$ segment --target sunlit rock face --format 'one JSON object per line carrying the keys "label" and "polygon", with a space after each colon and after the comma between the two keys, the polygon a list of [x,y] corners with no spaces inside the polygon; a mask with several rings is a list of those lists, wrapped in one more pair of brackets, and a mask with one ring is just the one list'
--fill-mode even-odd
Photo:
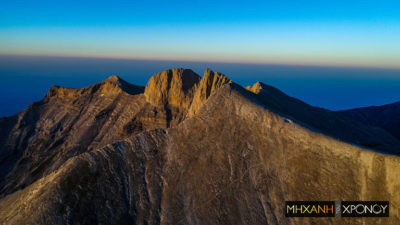
{"label": "sunlit rock face", "polygon": [[[400,204],[399,186],[400,158],[395,155],[379,153],[375,150],[385,150],[382,146],[391,146],[396,151],[397,139],[381,129],[362,124],[338,113],[313,107],[286,95],[277,89],[262,83],[244,89],[222,74],[207,69],[202,79],[191,70],[174,69],[155,74],[144,88],[130,84],[115,76],[86,88],[76,89],[53,87],[42,101],[30,105],[27,109],[13,117],[0,119],[0,169],[1,173],[0,224],[394,224],[400,224],[400,215],[395,206]],[[391,205],[390,218],[285,218],[283,212],[284,200],[389,200]],[[355,144],[368,146],[371,142],[373,151]]]}
{"label": "sunlit rock face", "polygon": [[187,109],[191,103],[193,96],[195,85],[200,81],[201,77],[199,76],[191,70],[186,69],[171,69],[156,74],[152,76],[146,86],[145,92],[146,100],[152,104],[157,105],[168,105],[173,106],[178,108]]}
{"label": "sunlit rock face", "polygon": [[207,100],[212,93],[224,85],[232,82],[230,79],[221,73],[215,72],[207,68],[203,76],[203,77],[196,88],[192,104],[188,112],[189,117],[195,114],[206,100]]}
{"label": "sunlit rock face", "polygon": [[164,109],[166,111],[168,127],[175,125],[183,120],[186,116],[188,110],[192,102],[195,90],[201,78],[191,70],[178,68],[164,71],[156,74],[152,76],[146,86],[144,94],[146,96],[146,100],[154,106]]}

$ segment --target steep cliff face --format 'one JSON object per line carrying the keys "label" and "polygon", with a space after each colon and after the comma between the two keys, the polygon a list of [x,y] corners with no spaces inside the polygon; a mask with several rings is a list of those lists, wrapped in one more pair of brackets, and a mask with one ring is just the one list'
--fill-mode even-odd
{"label": "steep cliff face", "polygon": [[215,72],[207,68],[203,76],[203,77],[196,88],[192,103],[190,108],[188,112],[188,117],[193,116],[210,96],[213,92],[223,86],[225,84],[233,82],[227,77],[221,73]]}
{"label": "steep cliff face", "polygon": [[274,87],[258,82],[255,85],[246,87],[246,89],[256,94],[256,98],[267,107],[280,113],[286,115],[326,134],[339,139],[340,140],[364,146],[365,147],[392,153],[396,154],[400,154],[400,141],[388,132],[378,127],[366,125],[347,117],[340,113],[316,107],[311,106],[299,100],[289,96]]}
{"label": "steep cliff face", "polygon": [[206,70],[202,78],[196,74],[192,70],[178,69],[173,69],[161,72],[152,76],[146,86],[145,92],[146,100],[153,105],[166,108],[165,109],[171,113],[171,121],[174,126],[186,118],[194,115],[210,96],[214,92],[225,84],[232,83],[230,79],[221,73],[206,69]]}
{"label": "steep cliff face", "polygon": [[168,124],[169,127],[177,124],[183,120],[192,102],[196,86],[200,80],[200,76],[199,76],[191,70],[185,69],[173,69],[171,70],[167,70],[153,75],[146,86],[145,92],[146,100],[155,106],[163,108],[166,110],[168,119],[171,124]]}
{"label": "steep cliff face", "polygon": [[227,84],[215,92],[205,103],[194,116],[184,121],[175,127],[164,130],[147,131],[114,144],[73,157],[59,169],[22,190],[0,199],[0,218],[4,223],[17,224],[133,224],[320,224],[400,224],[399,211],[393,210],[389,218],[286,218],[282,212],[284,200],[391,200],[391,208],[400,204],[400,198],[397,192],[400,182],[397,178],[400,162],[398,157],[377,153],[349,145],[308,129],[297,123],[288,123],[287,118],[263,107],[255,101],[254,96],[235,84]]}
{"label": "steep cliff face", "polygon": [[200,81],[201,77],[199,76],[191,70],[185,69],[173,69],[171,70],[167,70],[156,74],[151,77],[146,87],[145,92],[146,100],[151,103],[157,106],[161,105],[162,106],[167,105],[183,109],[187,109],[191,103],[193,96],[194,89],[196,84]]}

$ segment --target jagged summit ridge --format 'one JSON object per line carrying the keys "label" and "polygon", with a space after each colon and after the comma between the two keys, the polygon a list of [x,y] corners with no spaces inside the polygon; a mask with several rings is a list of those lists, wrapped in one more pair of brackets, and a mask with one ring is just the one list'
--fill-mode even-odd
{"label": "jagged summit ridge", "polygon": [[214,72],[210,69],[207,68],[204,73],[203,77],[196,88],[195,95],[194,93],[193,101],[188,113],[188,116],[191,116],[195,114],[203,104],[210,96],[214,91],[220,88],[224,85],[232,82],[228,77],[223,74],[218,72]]}
{"label": "jagged summit ridge", "polygon": [[[116,96],[122,93],[137,94],[142,94],[143,100],[153,106],[145,107],[141,110],[140,117],[136,117],[124,131],[126,133],[131,130],[139,131],[139,127],[172,127],[178,124],[187,118],[194,116],[214,92],[229,83],[234,83],[225,75],[207,68],[202,78],[190,69],[176,68],[167,70],[157,73],[152,76],[147,84],[143,95],[143,88],[131,84],[114,75],[103,81],[83,89],[72,89],[55,86],[52,87],[47,97],[55,96],[61,98],[75,99],[83,95],[92,96]],[[273,110],[302,122],[325,133],[339,138],[348,141],[365,146],[390,152],[399,152],[400,145],[397,139],[385,131],[375,127],[371,128],[357,122],[337,113],[311,106],[295,98],[289,96],[276,88],[261,82],[258,82],[251,86],[244,88],[255,95],[257,100],[261,102],[269,109]],[[152,121],[150,126],[147,121]],[[354,128],[349,130],[349,126]],[[157,119],[152,118],[156,115]],[[354,129],[359,131],[352,132]]]}
{"label": "jagged summit ridge", "polygon": [[80,97],[83,95],[117,95],[123,93],[134,95],[143,93],[146,101],[155,106],[167,108],[172,108],[187,116],[193,116],[208,98],[211,94],[224,85],[233,82],[227,76],[219,72],[215,72],[208,68],[205,70],[203,78],[190,69],[175,68],[170,69],[154,74],[149,80],[146,87],[137,86],[129,83],[116,75],[111,76],[105,80],[84,88],[68,88],[57,86],[52,86],[49,91],[46,97],[67,98],[71,99]]}
{"label": "jagged summit ridge", "polygon": [[179,109],[184,114],[190,117],[195,114],[205,101],[209,98],[211,94],[224,85],[232,82],[228,77],[221,73],[211,71],[213,70],[207,68],[204,73],[203,77],[201,77],[191,70],[179,68],[164,71],[153,75],[146,86],[144,93],[148,102],[157,106],[174,107]]}

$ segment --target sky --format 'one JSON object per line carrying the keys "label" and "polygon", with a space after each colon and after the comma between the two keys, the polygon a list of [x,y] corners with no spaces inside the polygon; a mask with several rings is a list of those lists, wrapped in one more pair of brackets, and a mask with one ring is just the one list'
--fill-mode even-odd
{"label": "sky", "polygon": [[25,55],[95,57],[164,60],[177,60],[280,64],[344,66],[352,66],[390,68],[400,68],[400,2],[387,0],[373,1],[369,0],[357,1],[346,0],[280,1],[224,1],[193,0],[189,1],[60,1],[54,0],[42,1],[21,0],[17,1],[2,1],[0,9],[0,54]]}
{"label": "sky", "polygon": [[245,86],[259,81],[275,86],[288,94],[315,106],[336,110],[373,105],[382,105],[400,100],[400,1],[382,0],[314,0],[238,1],[234,0],[140,1],[71,0],[67,1],[51,0],[14,0],[10,1],[0,0],[0,117],[12,115],[26,108],[30,102],[41,100],[53,84],[77,88],[86,86],[105,79],[113,73],[134,84],[145,85],[150,76],[163,70],[176,67],[191,68],[201,75],[206,67],[225,74],[239,84]]}

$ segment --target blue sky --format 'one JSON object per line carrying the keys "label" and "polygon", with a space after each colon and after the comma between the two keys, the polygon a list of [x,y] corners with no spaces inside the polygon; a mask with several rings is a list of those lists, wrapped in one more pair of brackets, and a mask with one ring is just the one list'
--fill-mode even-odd
{"label": "blue sky", "polygon": [[180,60],[286,64],[369,66],[378,67],[400,67],[400,1],[345,1],[341,0],[333,1],[185,1],[24,1],[2,1],[0,9],[0,54],[45,55],[78,56]]}

